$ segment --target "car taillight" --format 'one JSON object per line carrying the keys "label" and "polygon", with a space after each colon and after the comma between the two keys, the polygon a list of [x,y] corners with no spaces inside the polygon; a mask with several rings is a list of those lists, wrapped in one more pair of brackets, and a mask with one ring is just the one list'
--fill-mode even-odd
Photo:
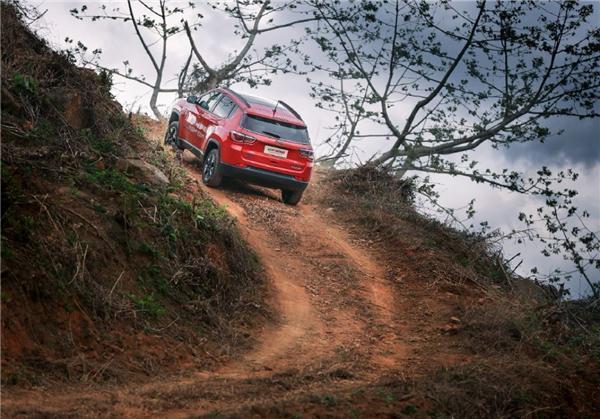
{"label": "car taillight", "polygon": [[302,149],[299,150],[299,151],[302,156],[312,161],[313,159],[314,154],[312,150]]}
{"label": "car taillight", "polygon": [[250,144],[255,142],[257,140],[253,137],[236,131],[232,131],[230,132],[231,138],[232,140],[239,143],[245,143]]}

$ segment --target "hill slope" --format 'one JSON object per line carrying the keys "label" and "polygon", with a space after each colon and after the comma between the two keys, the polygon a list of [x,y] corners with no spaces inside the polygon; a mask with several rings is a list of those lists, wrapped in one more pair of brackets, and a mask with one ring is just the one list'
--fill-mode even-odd
{"label": "hill slope", "polygon": [[15,8],[2,4],[2,382],[44,384],[51,380],[111,381],[209,365],[248,345],[251,339],[245,329],[268,314],[261,307],[264,291],[263,275],[255,256],[242,241],[230,217],[207,198],[158,144],[145,141],[143,130],[126,117],[119,104],[111,99],[109,78],[73,66],[68,56],[54,52],[19,22]]}
{"label": "hill slope", "polygon": [[[11,416],[158,416],[359,417],[430,416],[435,417],[594,416],[599,397],[599,322],[590,315],[576,317],[587,332],[572,323],[570,313],[546,300],[536,287],[507,277],[490,247],[478,238],[464,235],[419,215],[411,205],[411,187],[376,171],[318,172],[300,207],[285,207],[271,191],[228,181],[221,190],[200,187],[198,162],[186,152],[181,163],[160,145],[165,125],[139,116],[129,120],[109,97],[106,80],[86,70],[77,69],[13,20],[14,30],[7,31],[5,17],[15,13],[3,5],[2,86],[3,104],[2,309],[3,414]],[[86,109],[84,118],[75,117],[68,109]]]}

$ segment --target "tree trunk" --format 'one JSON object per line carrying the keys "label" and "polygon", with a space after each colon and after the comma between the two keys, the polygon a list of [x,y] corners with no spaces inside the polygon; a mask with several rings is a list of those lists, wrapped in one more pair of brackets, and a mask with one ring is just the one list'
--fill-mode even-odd
{"label": "tree trunk", "polygon": [[349,146],[353,139],[356,128],[357,123],[353,123],[349,134],[341,149],[336,153],[336,155],[326,161],[322,164],[327,167],[333,167],[337,162],[339,160],[344,156]]}
{"label": "tree trunk", "polygon": [[221,81],[218,76],[211,76],[207,79],[206,84],[206,90],[210,90],[216,88],[220,82]]}
{"label": "tree trunk", "polygon": [[151,109],[154,114],[155,118],[159,120],[164,117],[160,111],[157,105],[157,101],[160,90],[161,83],[162,79],[162,74],[158,74],[155,82],[153,91],[150,100],[149,104]]}
{"label": "tree trunk", "polygon": [[395,156],[394,155],[396,150],[397,149],[393,148],[384,153],[379,157],[371,161],[370,164],[374,166],[379,166],[383,165],[386,161],[390,159]]}

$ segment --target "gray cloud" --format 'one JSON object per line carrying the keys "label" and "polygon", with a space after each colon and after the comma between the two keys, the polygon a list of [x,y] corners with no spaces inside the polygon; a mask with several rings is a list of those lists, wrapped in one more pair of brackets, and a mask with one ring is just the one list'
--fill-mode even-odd
{"label": "gray cloud", "polygon": [[564,129],[563,135],[552,135],[543,143],[538,141],[512,145],[505,153],[508,158],[521,158],[547,165],[582,164],[587,168],[600,163],[600,118],[580,120],[576,118],[561,117],[550,121],[547,125],[554,133]]}

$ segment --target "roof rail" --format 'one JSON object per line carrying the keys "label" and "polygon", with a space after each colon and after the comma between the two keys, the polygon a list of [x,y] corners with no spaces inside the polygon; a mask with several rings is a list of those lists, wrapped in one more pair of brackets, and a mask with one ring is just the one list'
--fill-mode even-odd
{"label": "roof rail", "polygon": [[289,105],[283,101],[279,100],[278,99],[278,103],[280,103],[289,111],[296,117],[302,121],[304,121],[303,120],[299,114]]}
{"label": "roof rail", "polygon": [[222,89],[228,92],[233,95],[245,104],[246,106],[251,107],[250,103],[249,103],[245,98],[234,91],[226,87],[222,87]]}

